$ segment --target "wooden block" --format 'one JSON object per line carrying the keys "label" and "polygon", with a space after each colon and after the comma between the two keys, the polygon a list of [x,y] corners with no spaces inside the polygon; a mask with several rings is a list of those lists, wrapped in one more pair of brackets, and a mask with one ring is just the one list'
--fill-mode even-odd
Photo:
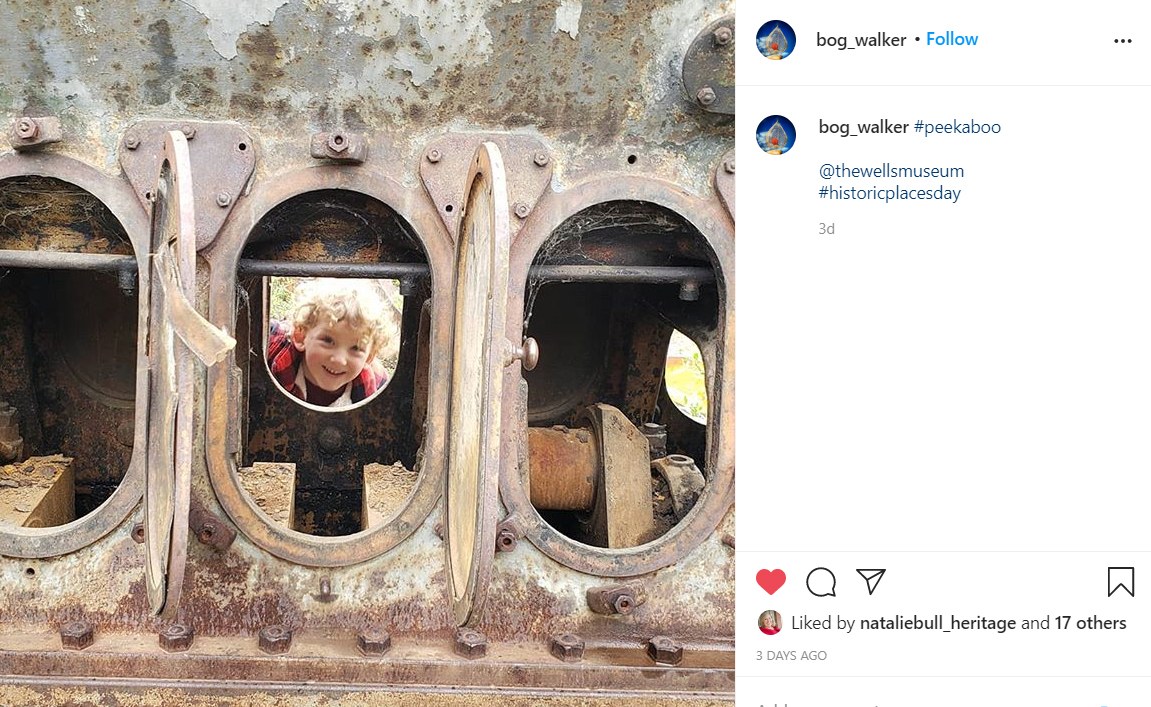
{"label": "wooden block", "polygon": [[364,466],[364,485],[362,521],[362,529],[373,527],[393,517],[401,508],[412,493],[419,473],[406,469],[400,461],[389,465],[371,463]]}
{"label": "wooden block", "polygon": [[255,462],[252,466],[239,469],[239,477],[242,486],[259,508],[275,522],[289,529],[294,529],[294,505],[296,474],[296,467],[295,463],[279,462]]}
{"label": "wooden block", "polygon": [[61,455],[31,457],[22,463],[0,466],[0,524],[37,528],[63,525],[75,519],[75,503],[74,474],[71,467],[72,459]]}

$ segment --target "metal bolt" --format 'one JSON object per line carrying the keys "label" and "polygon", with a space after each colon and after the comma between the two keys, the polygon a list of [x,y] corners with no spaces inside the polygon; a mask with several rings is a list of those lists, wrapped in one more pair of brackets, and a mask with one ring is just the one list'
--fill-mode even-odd
{"label": "metal bolt", "polygon": [[27,140],[35,138],[39,131],[39,125],[34,119],[27,117],[23,117],[18,120],[16,128],[16,133],[19,138]]}
{"label": "metal bolt", "polygon": [[582,660],[585,647],[584,641],[577,636],[570,634],[562,634],[552,638],[550,649],[551,654],[557,658],[565,662],[578,662]]}
{"label": "metal bolt", "polygon": [[699,299],[700,293],[700,286],[698,282],[692,281],[685,281],[681,283],[678,298],[683,301],[695,301]]}
{"label": "metal bolt", "polygon": [[320,431],[317,440],[319,446],[322,451],[328,454],[334,454],[342,448],[343,444],[343,437],[341,431],[333,426],[327,426]]}
{"label": "metal bolt", "polygon": [[459,628],[456,633],[455,644],[455,652],[464,657],[470,659],[480,658],[486,655],[487,643],[486,637],[482,634],[472,629],[464,628]]}
{"label": "metal bolt", "polygon": [[667,455],[667,427],[661,424],[648,422],[643,424],[640,429],[642,433],[649,443],[649,455],[651,459],[658,459]]}
{"label": "metal bolt", "polygon": [[518,544],[518,540],[514,532],[506,528],[501,530],[497,533],[496,550],[500,552],[510,552],[514,550]]}
{"label": "metal bolt", "polygon": [[444,537],[444,531],[442,522],[437,522],[433,529],[434,534],[442,541]]}
{"label": "metal bolt", "polygon": [[191,626],[177,623],[166,626],[162,629],[159,635],[159,644],[162,649],[167,652],[180,652],[187,651],[192,645],[194,638],[194,632]]}
{"label": "metal bolt", "polygon": [[339,153],[347,150],[349,142],[343,134],[339,133],[334,133],[328,137],[328,147],[332,152]]}
{"label": "metal bolt", "polygon": [[631,613],[634,608],[635,604],[634,598],[628,594],[621,594],[613,601],[613,607],[618,614],[625,615]]}
{"label": "metal bolt", "polygon": [[130,134],[125,137],[124,142],[126,149],[130,150],[134,150],[138,148],[140,144],[140,140],[138,136],[134,134]]}
{"label": "metal bolt", "polygon": [[370,627],[358,633],[357,638],[357,644],[361,653],[365,655],[384,655],[391,647],[391,637],[386,631],[378,627]]}
{"label": "metal bolt", "polygon": [[338,597],[332,593],[331,582],[330,578],[321,578],[319,594],[313,596],[315,599],[323,603],[330,603]]}
{"label": "metal bolt", "polygon": [[416,278],[412,277],[404,277],[399,279],[399,294],[405,297],[415,295],[418,287],[418,282]]}
{"label": "metal bolt", "polygon": [[207,521],[200,526],[197,532],[197,539],[204,544],[211,545],[219,531],[215,523],[211,521]]}
{"label": "metal bolt", "polygon": [[216,202],[219,207],[226,207],[230,205],[232,201],[232,198],[229,192],[225,191],[217,192],[216,198]]}
{"label": "metal bolt", "polygon": [[187,140],[190,140],[194,138],[196,134],[196,128],[188,124],[185,124],[180,126],[181,131]]}
{"label": "metal bolt", "polygon": [[259,647],[261,651],[270,654],[278,654],[287,653],[290,649],[292,638],[292,633],[290,629],[283,625],[273,625],[263,628],[259,633]]}
{"label": "metal bolt", "polygon": [[716,99],[715,91],[710,87],[705,86],[698,91],[696,95],[696,98],[699,104],[703,106],[708,106],[714,103]]}
{"label": "metal bolt", "polygon": [[694,460],[688,456],[680,454],[672,454],[667,457],[672,464],[679,467],[688,467],[694,465]]}
{"label": "metal bolt", "polygon": [[731,158],[723,161],[723,168],[726,173],[731,174],[735,174],[735,158]]}
{"label": "metal bolt", "polygon": [[514,204],[513,210],[516,216],[521,219],[526,218],[529,214],[531,209],[526,203],[518,202]]}
{"label": "metal bolt", "polygon": [[539,151],[534,154],[533,159],[534,163],[538,166],[542,167],[547,165],[550,161],[550,157],[547,153],[543,151]]}
{"label": "metal bolt", "polygon": [[683,655],[683,647],[668,637],[662,636],[656,636],[649,640],[647,647],[647,653],[650,658],[657,663],[672,665],[677,665],[682,661]]}
{"label": "metal bolt", "polygon": [[441,152],[437,149],[430,149],[426,154],[426,159],[431,163],[438,163],[442,157]]}
{"label": "metal bolt", "polygon": [[733,535],[729,533],[725,533],[722,539],[723,544],[729,547],[734,550],[735,548],[735,539]]}
{"label": "metal bolt", "polygon": [[78,620],[65,623],[60,630],[62,646],[65,650],[82,650],[90,646],[94,641],[94,627],[92,623],[86,620]]}
{"label": "metal bolt", "polygon": [[137,273],[135,269],[122,269],[117,272],[118,287],[125,296],[134,296],[137,286]]}
{"label": "metal bolt", "polygon": [[718,27],[713,33],[713,37],[716,44],[721,46],[726,45],[731,43],[733,39],[733,33],[731,27]]}
{"label": "metal bolt", "polygon": [[134,443],[134,421],[130,420],[126,420],[117,426],[115,434],[116,441],[121,445],[125,447],[132,447]]}
{"label": "metal bolt", "polygon": [[138,544],[142,544],[146,539],[144,526],[143,523],[136,523],[131,530],[131,538]]}

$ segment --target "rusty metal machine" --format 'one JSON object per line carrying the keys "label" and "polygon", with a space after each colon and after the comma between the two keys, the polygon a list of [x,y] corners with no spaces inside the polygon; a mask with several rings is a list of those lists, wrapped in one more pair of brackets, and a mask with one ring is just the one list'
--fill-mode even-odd
{"label": "rusty metal machine", "polygon": [[[10,128],[0,163],[0,691],[3,704],[482,704],[728,703],[734,696],[734,3],[697,0],[405,3],[305,0],[59,3],[8,3],[0,50],[0,120]],[[374,278],[393,282],[399,307],[395,368],[382,391],[345,409],[321,409],[289,396],[270,374],[265,355],[275,278]],[[704,372],[706,419],[685,414],[670,398],[665,367],[674,331],[695,342]]]}

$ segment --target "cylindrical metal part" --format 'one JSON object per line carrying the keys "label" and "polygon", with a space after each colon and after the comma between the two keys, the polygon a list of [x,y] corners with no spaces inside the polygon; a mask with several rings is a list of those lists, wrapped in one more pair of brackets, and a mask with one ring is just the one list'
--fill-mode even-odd
{"label": "cylindrical metal part", "polygon": [[595,485],[600,463],[598,447],[594,434],[588,429],[570,429],[558,426],[551,428],[529,428],[528,435],[531,503],[538,509],[551,510],[589,510],[594,503]]}

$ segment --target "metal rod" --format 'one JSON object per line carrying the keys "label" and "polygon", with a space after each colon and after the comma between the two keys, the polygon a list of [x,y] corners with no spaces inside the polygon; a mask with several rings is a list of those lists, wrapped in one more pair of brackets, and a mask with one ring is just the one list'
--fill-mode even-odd
{"label": "metal rod", "polygon": [[253,275],[291,277],[344,277],[390,279],[400,279],[416,277],[426,277],[429,273],[429,266],[421,263],[401,263],[375,262],[369,263],[347,262],[275,261],[271,260],[241,259],[238,270],[241,275]]}
{"label": "metal rod", "polygon": [[0,250],[0,267],[78,270],[113,271],[137,271],[137,265],[134,256],[40,251]]}
{"label": "metal rod", "polygon": [[547,281],[572,282],[640,283],[663,284],[676,284],[685,282],[710,283],[715,281],[715,274],[710,268],[681,266],[628,266],[606,265],[552,265],[533,267],[530,271],[530,278]]}

